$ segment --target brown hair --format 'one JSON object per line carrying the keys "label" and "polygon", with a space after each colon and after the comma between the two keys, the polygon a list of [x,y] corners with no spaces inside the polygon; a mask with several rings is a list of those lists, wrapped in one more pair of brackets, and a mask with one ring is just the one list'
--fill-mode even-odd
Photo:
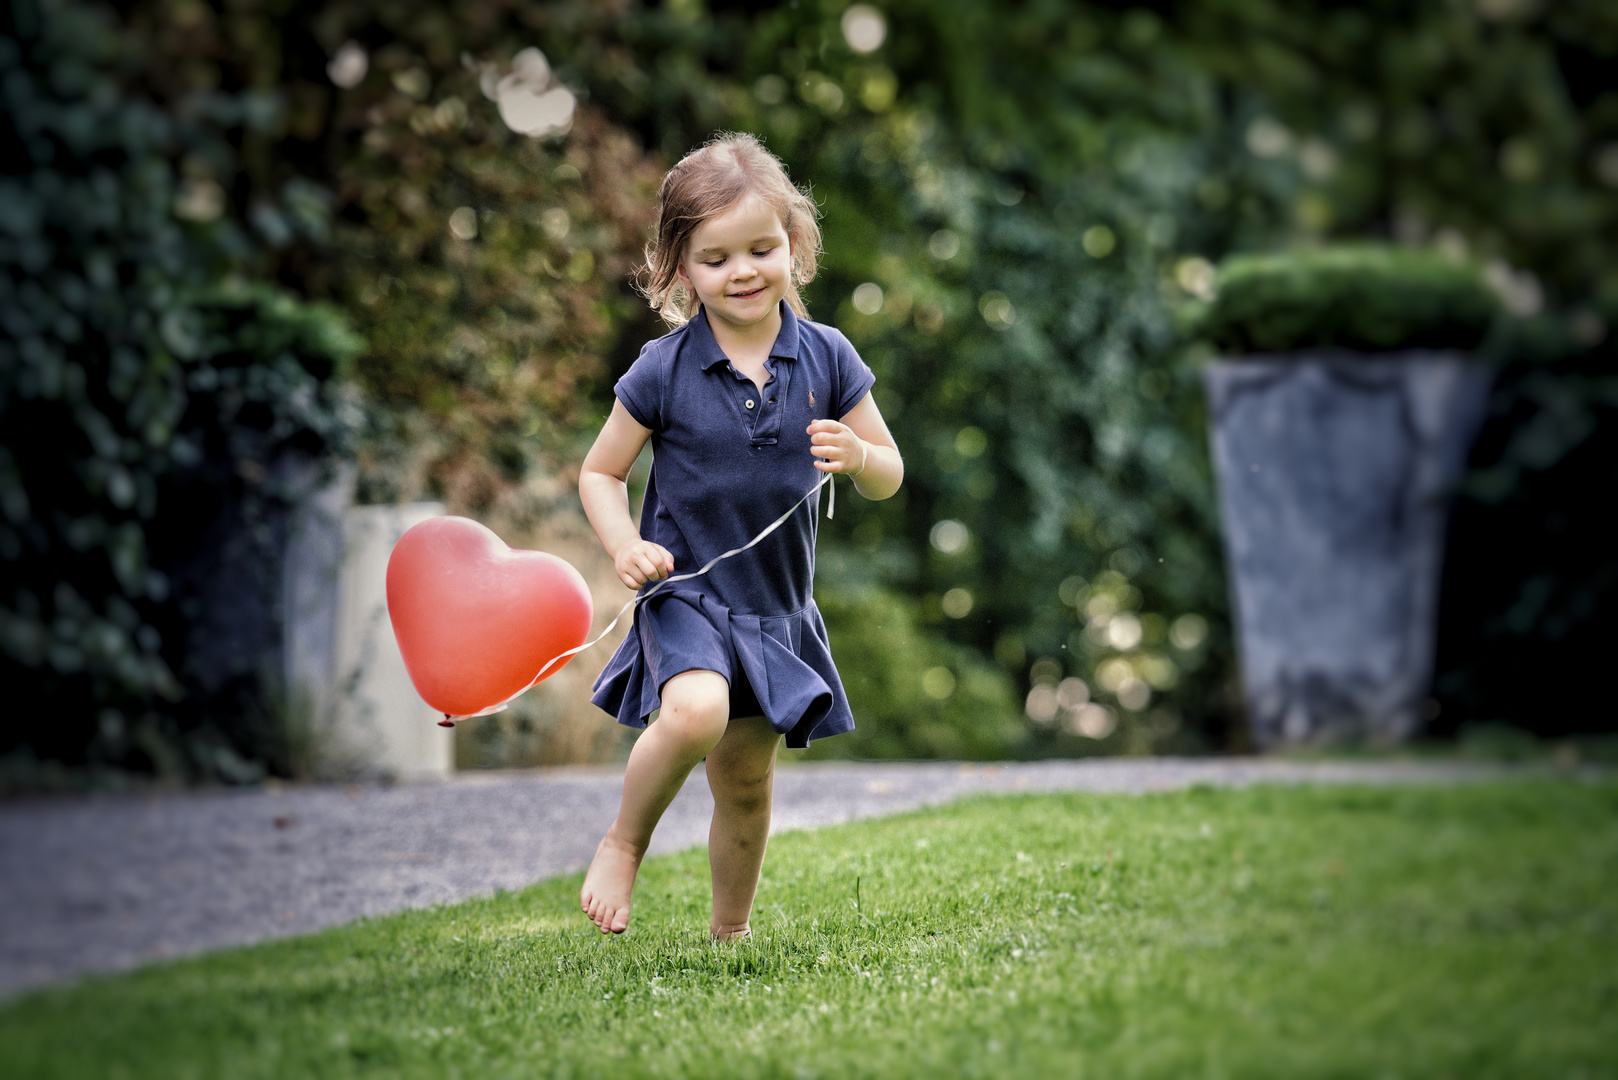
{"label": "brown hair", "polygon": [[796,314],[808,318],[798,287],[814,279],[822,239],[818,223],[819,209],[807,192],[793,185],[782,162],[750,134],[722,133],[680,160],[666,175],[660,187],[656,240],[645,249],[647,279],[640,289],[653,307],[669,325],[680,326],[695,314],[698,302],[678,276],[678,266],[692,233],[704,222],[721,214],[749,195],[761,198],[777,212],[792,243],[792,266],[785,298]]}

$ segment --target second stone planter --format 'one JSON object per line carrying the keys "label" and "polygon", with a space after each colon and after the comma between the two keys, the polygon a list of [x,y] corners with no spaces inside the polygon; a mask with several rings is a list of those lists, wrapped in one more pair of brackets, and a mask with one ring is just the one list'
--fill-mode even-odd
{"label": "second stone planter", "polygon": [[1419,729],[1432,675],[1436,610],[1450,498],[1485,410],[1490,382],[1489,369],[1464,354],[1451,352],[1355,353],[1324,351],[1216,361],[1204,369],[1212,449],[1218,480],[1247,710],[1253,739],[1259,748],[1340,741],[1396,742]]}

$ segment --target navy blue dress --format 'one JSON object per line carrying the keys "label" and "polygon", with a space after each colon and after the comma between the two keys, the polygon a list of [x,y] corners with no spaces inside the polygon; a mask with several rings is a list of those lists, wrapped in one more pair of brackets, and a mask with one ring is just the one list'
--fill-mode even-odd
{"label": "navy blue dress", "polygon": [[[715,556],[746,544],[821,480],[806,429],[816,419],[841,419],[871,390],[875,377],[840,331],[795,316],[783,302],[782,326],[765,366],[769,376],[762,392],[732,365],[715,340],[704,313],[646,346],[614,391],[634,420],[650,430],[654,461],[641,512],[640,536],[670,550],[677,574],[697,570]],[[662,683],[688,669],[715,670],[731,683],[731,717],[763,715],[792,748],[854,728],[853,718],[830,652],[826,629],[812,596],[819,491],[758,546],[718,563],[707,575],[666,587],[636,608],[633,627],[594,684],[593,702],[628,725],[642,729],[659,705]]]}

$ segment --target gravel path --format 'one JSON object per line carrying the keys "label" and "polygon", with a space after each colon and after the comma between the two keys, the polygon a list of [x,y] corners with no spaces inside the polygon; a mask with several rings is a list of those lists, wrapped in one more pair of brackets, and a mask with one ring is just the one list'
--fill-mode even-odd
{"label": "gravel path", "polygon": [[[18,801],[0,807],[0,997],[87,974],[127,969],[149,961],[313,931],[360,918],[516,888],[584,867],[616,810],[622,769],[571,768],[462,775],[448,782],[399,786],[307,787]],[[1154,758],[1046,762],[1003,765],[818,763],[784,766],[777,776],[774,831],[813,827],[934,805],[971,793],[1034,791],[1146,792],[1196,784],[1446,782],[1497,774],[1494,770],[1412,763],[1304,763],[1269,760]],[[657,832],[651,851],[665,853],[705,842],[712,799],[699,769],[677,799]]]}

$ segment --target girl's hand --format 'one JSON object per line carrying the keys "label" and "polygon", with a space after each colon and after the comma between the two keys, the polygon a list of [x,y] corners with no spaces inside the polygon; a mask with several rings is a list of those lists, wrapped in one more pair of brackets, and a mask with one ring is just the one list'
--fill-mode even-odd
{"label": "girl's hand", "polygon": [[823,472],[847,474],[858,477],[867,465],[869,448],[846,424],[823,418],[812,423],[807,430],[811,437],[811,452],[816,456],[815,467]]}
{"label": "girl's hand", "polygon": [[614,567],[620,578],[629,588],[637,590],[649,581],[661,580],[673,572],[674,566],[672,556],[664,547],[645,540],[637,540],[620,549],[614,560]]}

